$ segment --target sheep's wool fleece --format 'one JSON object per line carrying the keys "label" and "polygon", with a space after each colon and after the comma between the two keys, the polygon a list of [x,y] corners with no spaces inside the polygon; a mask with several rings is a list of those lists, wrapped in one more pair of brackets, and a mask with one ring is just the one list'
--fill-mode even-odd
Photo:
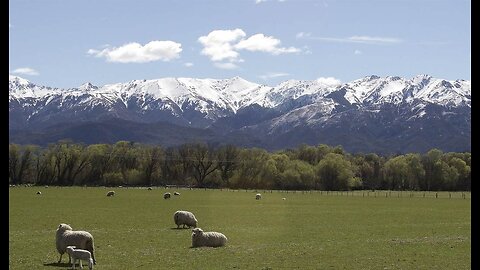
{"label": "sheep's wool fleece", "polygon": [[193,230],[195,231],[192,234],[192,247],[200,247],[204,246],[209,247],[218,247],[223,246],[225,245],[227,241],[227,237],[223,234],[218,232],[204,232],[200,229],[201,230],[196,230],[199,228]]}
{"label": "sheep's wool fleece", "polygon": [[188,211],[179,210],[181,211],[176,211],[174,215],[174,221],[177,226],[184,225],[186,225],[190,227],[196,227],[197,225],[197,220],[193,213],[192,213]]}
{"label": "sheep's wool fleece", "polygon": [[83,231],[73,231],[69,225],[61,223],[56,232],[56,245],[57,251],[61,254],[65,254],[67,246],[76,246],[77,249],[83,249],[87,250],[91,252],[93,259],[94,257],[93,253],[94,245],[94,241],[93,237],[89,232]]}

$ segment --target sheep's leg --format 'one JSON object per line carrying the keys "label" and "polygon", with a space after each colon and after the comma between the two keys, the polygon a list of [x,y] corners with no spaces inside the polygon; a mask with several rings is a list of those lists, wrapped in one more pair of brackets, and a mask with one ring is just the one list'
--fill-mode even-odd
{"label": "sheep's leg", "polygon": [[91,252],[93,264],[96,264],[95,255],[94,257],[93,247],[92,250],[88,250]]}
{"label": "sheep's leg", "polygon": [[72,269],[75,269],[76,259],[74,258],[72,265]]}
{"label": "sheep's leg", "polygon": [[61,254],[60,255],[60,260],[59,258],[58,263],[60,263],[62,258],[63,253]]}
{"label": "sheep's leg", "polygon": [[83,259],[79,259],[79,264],[81,269],[83,269],[82,260]]}
{"label": "sheep's leg", "polygon": [[70,254],[68,254],[69,256],[69,263],[71,263],[71,258]]}

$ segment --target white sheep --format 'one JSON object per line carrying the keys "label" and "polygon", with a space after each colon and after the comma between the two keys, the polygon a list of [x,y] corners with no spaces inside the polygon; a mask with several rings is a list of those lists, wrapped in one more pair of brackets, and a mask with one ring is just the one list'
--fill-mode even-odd
{"label": "white sheep", "polygon": [[35,194],[40,195],[42,194],[41,191],[36,191],[38,192]]}
{"label": "white sheep", "polygon": [[152,187],[148,187],[148,190],[152,190]]}
{"label": "white sheep", "polygon": [[169,199],[171,197],[171,193],[167,192],[168,193],[164,193],[163,198],[165,199]]}
{"label": "white sheep", "polygon": [[187,228],[193,227],[197,227],[197,220],[193,213],[192,213],[188,211],[184,211],[180,210],[181,211],[176,211],[174,214],[174,221],[178,228],[179,228],[181,224],[184,229],[185,227],[185,225],[189,227]]}
{"label": "white sheep", "polygon": [[178,195],[177,196],[181,194],[178,192],[174,192],[174,195]]}
{"label": "white sheep", "polygon": [[192,230],[192,247],[203,247],[201,246],[210,247],[218,247],[223,246],[225,245],[227,241],[227,237],[223,234],[218,232],[205,232],[200,228],[195,228],[193,229]]}
{"label": "white sheep", "polygon": [[261,194],[259,193],[257,193],[255,197],[257,199],[255,200],[260,200],[261,198]]}
{"label": "white sheep", "polygon": [[90,270],[94,269],[93,268],[93,260],[91,254],[88,250],[78,249],[74,249],[77,247],[73,246],[67,246],[66,251],[73,260],[72,264],[72,268],[75,269],[76,260],[78,259],[79,261],[80,268],[83,269],[82,260],[84,260],[88,262],[88,266]]}
{"label": "white sheep", "polygon": [[[84,249],[89,251],[92,255],[93,263],[96,264],[96,261],[94,255],[94,239],[92,235],[88,232],[84,231],[73,231],[72,227],[67,224],[62,223],[58,227],[56,233],[56,246],[57,250],[60,254],[60,258],[58,263],[60,263],[63,255],[66,251],[67,246],[75,246],[80,249]],[[71,257],[69,254],[69,263],[71,263]]]}
{"label": "white sheep", "polygon": [[107,197],[114,196],[115,195],[115,191],[108,191],[106,195]]}
{"label": "white sheep", "polygon": [[285,196],[284,198],[283,196],[282,200],[286,200]]}

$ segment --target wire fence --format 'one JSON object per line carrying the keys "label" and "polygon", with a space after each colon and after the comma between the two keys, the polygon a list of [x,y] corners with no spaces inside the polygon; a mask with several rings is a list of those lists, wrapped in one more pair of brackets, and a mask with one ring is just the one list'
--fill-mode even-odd
{"label": "wire fence", "polygon": [[[447,199],[471,199],[471,191],[406,191],[384,190],[366,190],[344,191],[307,190],[282,190],[260,189],[241,189],[219,188],[201,188],[184,185],[168,185],[164,186],[140,187],[119,186],[113,187],[99,186],[102,188],[115,188],[138,189],[160,189],[199,190],[214,190],[224,192],[235,192],[266,193],[264,194],[273,193],[298,194],[303,195],[311,194],[315,195],[326,196],[363,197],[370,198],[424,198]],[[29,184],[25,184],[23,185],[9,185],[9,187],[40,187]],[[56,186],[56,188],[67,188],[73,186],[68,186],[64,187]],[[87,186],[83,186],[83,188],[87,188]]]}
{"label": "wire fence", "polygon": [[339,191],[310,190],[280,190],[258,189],[218,189],[222,191],[233,192],[247,192],[258,193],[256,192],[265,193],[274,193],[297,194],[315,194],[323,196],[334,196],[357,197],[390,198],[422,198],[455,199],[471,199],[471,191],[403,191],[381,190],[372,191],[372,190]]}

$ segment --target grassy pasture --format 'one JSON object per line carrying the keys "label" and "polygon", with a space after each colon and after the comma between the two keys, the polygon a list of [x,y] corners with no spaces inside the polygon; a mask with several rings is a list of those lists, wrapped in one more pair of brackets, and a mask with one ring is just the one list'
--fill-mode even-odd
{"label": "grassy pasture", "polygon": [[[377,194],[361,192],[346,194],[306,193],[262,192],[263,199],[256,201],[254,191],[200,190],[177,189],[182,194],[165,201],[162,196],[166,189],[113,188],[49,187],[9,187],[9,269],[68,269],[68,255],[64,255],[61,265],[56,263],[59,257],[55,247],[55,231],[59,223],[68,223],[76,230],[88,230],[95,238],[96,269],[471,269],[471,193],[464,200],[459,193],[443,193],[436,198],[431,193],[423,198],[422,192],[417,192],[412,198],[407,193],[386,195],[385,191]],[[202,229],[223,232],[228,238],[227,246],[220,248],[191,248],[191,229],[177,229],[173,221],[173,213],[177,210],[188,210],[194,212]],[[116,190],[115,197],[105,197],[108,190]],[[39,189],[43,194],[35,195]],[[172,194],[176,189],[168,189]]]}

